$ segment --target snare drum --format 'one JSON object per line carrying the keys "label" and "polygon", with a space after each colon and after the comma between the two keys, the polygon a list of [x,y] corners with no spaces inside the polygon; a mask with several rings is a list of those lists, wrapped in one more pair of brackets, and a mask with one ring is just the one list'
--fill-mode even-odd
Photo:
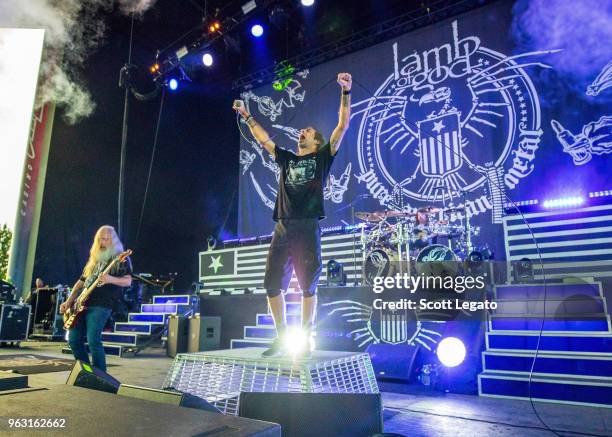
{"label": "snare drum", "polygon": [[385,248],[378,247],[369,251],[366,256],[362,266],[362,277],[365,284],[373,285],[375,277],[386,277],[395,275],[398,271],[397,263],[399,262],[399,257],[395,251]]}

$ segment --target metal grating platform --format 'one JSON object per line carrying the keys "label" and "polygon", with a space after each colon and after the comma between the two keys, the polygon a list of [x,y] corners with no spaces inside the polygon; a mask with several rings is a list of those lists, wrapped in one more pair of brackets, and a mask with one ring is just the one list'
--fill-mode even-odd
{"label": "metal grating platform", "polygon": [[260,355],[266,348],[245,348],[182,354],[177,355],[162,388],[172,388],[198,396],[212,403],[225,414],[237,415],[240,392],[298,392],[321,393],[378,393],[378,388],[369,355],[365,353],[315,351],[310,359],[293,360],[289,357],[275,358],[264,358]]}

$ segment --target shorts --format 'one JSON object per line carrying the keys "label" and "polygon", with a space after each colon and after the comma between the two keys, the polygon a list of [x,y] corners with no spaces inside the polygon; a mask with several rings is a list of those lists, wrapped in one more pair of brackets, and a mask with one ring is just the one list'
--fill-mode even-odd
{"label": "shorts", "polygon": [[318,219],[280,219],[275,226],[273,235],[268,254],[264,282],[269,297],[274,297],[287,289],[294,269],[301,289],[304,296],[309,297],[315,294],[322,268],[320,231]]}

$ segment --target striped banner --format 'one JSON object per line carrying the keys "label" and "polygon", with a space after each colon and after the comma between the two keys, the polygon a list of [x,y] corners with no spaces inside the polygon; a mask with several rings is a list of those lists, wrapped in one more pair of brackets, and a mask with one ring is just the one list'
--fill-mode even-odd
{"label": "striped banner", "polygon": [[[203,291],[211,291],[215,289],[224,289],[228,291],[247,288],[263,288],[263,283],[269,243],[263,244],[254,243],[253,245],[209,251],[199,253],[199,280],[204,284]],[[332,259],[343,264],[345,275],[349,284],[355,282],[355,275],[361,276],[362,254],[359,234],[322,235],[322,247],[323,269],[320,280],[321,284],[327,280],[326,264]],[[297,286],[297,280],[294,273],[289,286],[290,289]]]}
{"label": "striped banner", "polygon": [[515,261],[526,258],[532,261],[535,269],[541,256],[547,280],[571,276],[590,277],[612,277],[612,203],[593,206],[524,214],[524,218],[520,215],[509,215],[503,218],[506,255],[507,261]]}

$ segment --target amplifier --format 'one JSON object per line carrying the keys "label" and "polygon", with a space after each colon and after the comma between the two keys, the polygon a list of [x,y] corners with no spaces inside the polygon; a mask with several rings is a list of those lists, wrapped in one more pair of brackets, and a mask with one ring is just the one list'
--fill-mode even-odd
{"label": "amplifier", "polygon": [[220,341],[221,317],[201,317],[197,314],[189,318],[189,329],[188,352],[198,352],[203,351],[218,350],[220,346]]}
{"label": "amplifier", "polygon": [[0,341],[5,342],[13,342],[25,340],[27,339],[31,305],[15,304],[0,304]]}
{"label": "amplifier", "polygon": [[174,358],[178,354],[187,352],[188,342],[188,321],[185,317],[178,315],[171,315],[168,320],[167,352],[167,356]]}

